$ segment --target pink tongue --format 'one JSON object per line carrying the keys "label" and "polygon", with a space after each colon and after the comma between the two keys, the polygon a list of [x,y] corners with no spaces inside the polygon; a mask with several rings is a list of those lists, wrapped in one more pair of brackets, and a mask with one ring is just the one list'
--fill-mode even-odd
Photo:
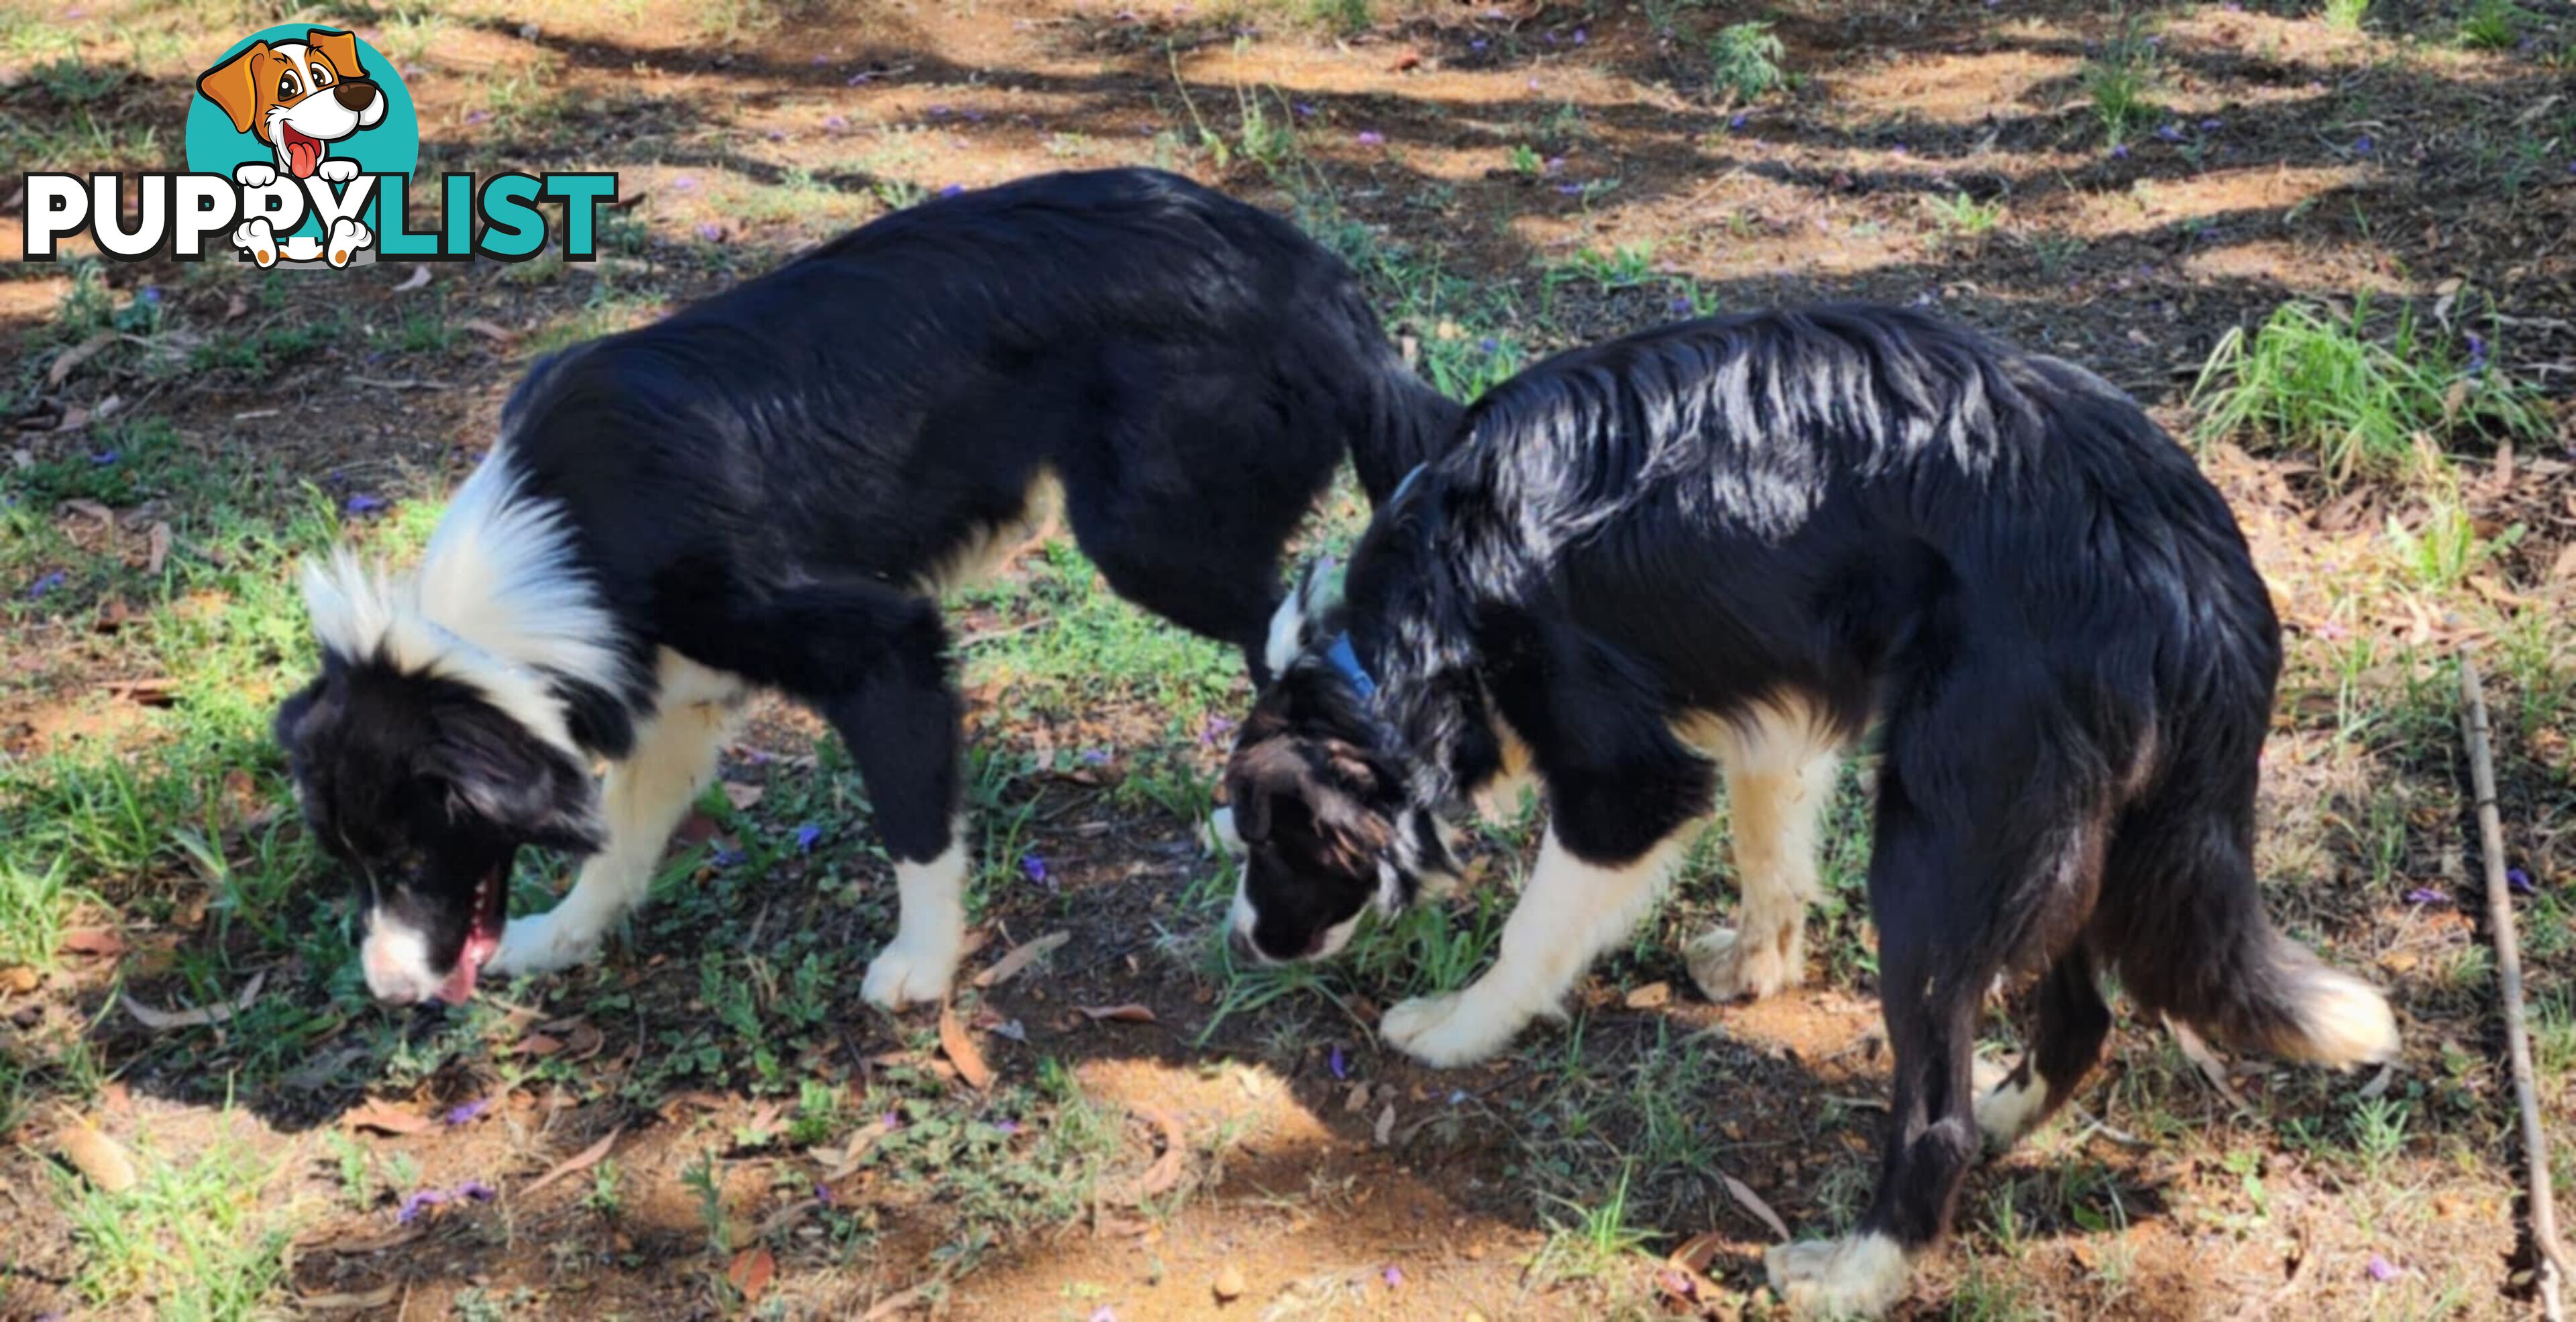
{"label": "pink tongue", "polygon": [[452,1005],[461,1005],[470,999],[476,983],[480,960],[475,952],[469,950],[436,992],[437,999]]}
{"label": "pink tongue", "polygon": [[316,140],[291,138],[286,143],[291,171],[297,178],[307,178],[314,174],[321,156],[322,144]]}

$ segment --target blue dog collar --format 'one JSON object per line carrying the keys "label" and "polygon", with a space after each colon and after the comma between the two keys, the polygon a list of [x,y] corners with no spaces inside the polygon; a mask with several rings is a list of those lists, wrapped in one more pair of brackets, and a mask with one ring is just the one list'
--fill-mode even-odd
{"label": "blue dog collar", "polygon": [[1363,699],[1374,699],[1379,689],[1377,682],[1367,673],[1357,657],[1350,635],[1346,632],[1336,636],[1324,653],[1325,657]]}

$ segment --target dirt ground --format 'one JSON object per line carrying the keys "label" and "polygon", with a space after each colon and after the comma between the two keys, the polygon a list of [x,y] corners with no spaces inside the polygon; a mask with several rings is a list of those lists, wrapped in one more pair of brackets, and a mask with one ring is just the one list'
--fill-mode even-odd
{"label": "dirt ground", "polygon": [[[1842,797],[1808,984],[1758,1006],[1704,1004],[1677,950],[1733,901],[1719,832],[1673,904],[1501,1061],[1436,1072],[1377,1046],[1377,1009],[1473,972],[1527,856],[1529,820],[1487,832],[1485,882],[1307,976],[1232,970],[1212,940],[1231,882],[1195,837],[1244,687],[1230,659],[1118,605],[1061,541],[951,602],[974,727],[980,937],[967,979],[1026,942],[1066,939],[996,986],[962,985],[950,1025],[865,1008],[857,973],[890,932],[892,890],[846,759],[808,716],[766,706],[675,848],[658,900],[598,967],[407,1015],[365,1002],[339,891],[301,837],[263,721],[312,663],[289,584],[293,559],[343,536],[401,558],[493,435],[500,399],[535,353],[648,319],[919,197],[1055,169],[1157,164],[1294,215],[1355,261],[1426,373],[1462,395],[1553,350],[1696,312],[1853,297],[1928,307],[2094,368],[2192,437],[2194,381],[2225,338],[2292,302],[2418,322],[2471,383],[2520,382],[2542,422],[2527,436],[2426,435],[2439,465],[2351,474],[2255,436],[2194,440],[2272,579],[2292,650],[2265,770],[2263,869],[2273,913],[2298,937],[2392,989],[2408,1039],[2397,1069],[2350,1079],[2241,1060],[2210,1081],[2157,1025],[2125,1019],[2104,1069],[2068,1113],[1972,1178],[1952,1245],[1920,1264],[1903,1317],[2521,1317],[2534,1313],[2515,1139],[2458,730],[2456,654],[2478,647],[2498,711],[2502,795],[2562,1189],[2576,1182],[2576,817],[2576,19],[2564,4],[2369,4],[2356,28],[2313,5],[1990,2],[1196,3],[395,0],[295,12],[353,28],[396,62],[422,113],[422,171],[615,169],[621,197],[603,260],[264,274],[226,263],[0,265],[0,468],[0,1052],[0,1316],[908,1316],[1037,1319],[1769,1316],[1761,1250],[1848,1224],[1868,1198],[1886,1071],[1859,880],[1867,839],[1859,782]],[[174,157],[195,71],[271,9],[129,0],[0,17],[0,140],[31,169],[144,168]],[[1767,21],[1784,87],[1727,86],[1723,32]],[[1318,519],[1317,539],[1347,538],[1361,514],[1345,494]],[[134,1165],[133,1189],[103,1188],[94,1138]],[[529,863],[519,907],[540,907],[555,868]]]}

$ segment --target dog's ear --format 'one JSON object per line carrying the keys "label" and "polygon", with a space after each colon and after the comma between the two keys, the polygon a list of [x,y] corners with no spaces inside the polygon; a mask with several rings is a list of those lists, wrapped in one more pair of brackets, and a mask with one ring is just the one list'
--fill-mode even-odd
{"label": "dog's ear", "polygon": [[308,45],[323,57],[339,80],[367,78],[368,74],[361,63],[355,37],[352,32],[313,28],[307,34]]}
{"label": "dog's ear", "polygon": [[592,779],[566,752],[549,744],[499,710],[479,701],[467,700],[446,705],[435,716],[436,735],[420,753],[420,771],[443,786],[451,813],[468,813],[519,842],[581,855],[595,852],[604,842]]}
{"label": "dog's ear", "polygon": [[265,141],[265,126],[259,123],[258,107],[261,70],[274,53],[266,41],[256,41],[233,57],[202,73],[197,83],[201,93],[228,114],[237,132],[258,131]]}

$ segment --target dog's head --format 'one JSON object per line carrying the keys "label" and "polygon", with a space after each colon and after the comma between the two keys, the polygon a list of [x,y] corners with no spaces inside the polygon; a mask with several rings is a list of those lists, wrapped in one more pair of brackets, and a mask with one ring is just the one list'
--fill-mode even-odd
{"label": "dog's head", "polygon": [[1426,872],[1446,868],[1446,853],[1428,814],[1410,804],[1396,740],[1349,672],[1317,645],[1338,609],[1329,596],[1330,563],[1309,569],[1274,620],[1268,656],[1277,675],[1245,720],[1225,774],[1234,827],[1246,851],[1230,922],[1230,940],[1243,952],[1266,962],[1326,958],[1345,946],[1366,910],[1390,914],[1413,902]]}
{"label": "dog's head", "polygon": [[322,674],[285,702],[274,720],[308,827],[324,850],[354,876],[364,917],[362,967],[370,990],[386,1003],[407,1004],[434,997],[456,1004],[471,996],[479,968],[497,950],[505,923],[509,875],[519,848],[530,845],[581,854],[596,851],[602,835],[590,776],[569,750],[533,731],[461,669],[427,670],[395,660],[389,650],[354,656],[326,649]]}
{"label": "dog's head", "polygon": [[386,97],[361,64],[355,37],[349,32],[312,28],[303,42],[256,42],[199,77],[200,92],[229,115],[236,131],[250,133],[274,149],[280,168],[301,179],[313,175],[330,144],[380,122],[388,109]]}

